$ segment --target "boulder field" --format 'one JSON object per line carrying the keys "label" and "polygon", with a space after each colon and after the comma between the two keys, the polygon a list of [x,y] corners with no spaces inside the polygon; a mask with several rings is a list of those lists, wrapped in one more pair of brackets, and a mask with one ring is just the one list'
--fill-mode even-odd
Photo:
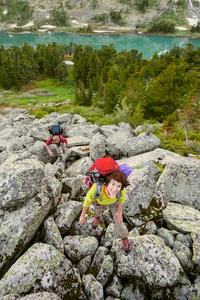
{"label": "boulder field", "polygon": [[[24,299],[22,300],[56,299],[123,300],[200,299],[200,162],[197,158],[183,157],[172,152],[159,148],[161,141],[151,131],[139,132],[126,123],[100,126],[89,123],[79,115],[53,113],[41,119],[37,119],[22,108],[6,108],[0,116],[1,139],[0,144],[0,300]],[[121,240],[115,231],[114,224],[109,211],[104,211],[102,220],[96,229],[91,228],[94,215],[93,206],[89,208],[86,224],[80,225],[79,220],[84,198],[89,188],[84,183],[87,172],[95,160],[106,155],[115,159],[119,165],[125,163],[133,169],[129,177],[130,185],[126,188],[127,194],[123,210],[124,219],[129,231],[130,251],[126,254],[122,247]],[[54,123],[61,124],[68,142],[68,148],[63,161],[58,163],[48,154],[45,143],[49,136],[48,126]]]}

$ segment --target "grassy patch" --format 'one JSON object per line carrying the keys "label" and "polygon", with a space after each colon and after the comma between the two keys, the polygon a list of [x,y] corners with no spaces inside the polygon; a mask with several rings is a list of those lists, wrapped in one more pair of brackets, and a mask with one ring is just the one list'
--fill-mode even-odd
{"label": "grassy patch", "polygon": [[[75,98],[74,85],[72,76],[73,75],[69,76],[66,83],[62,85],[58,79],[50,78],[42,80],[35,81],[28,85],[23,87],[21,91],[9,91],[9,93],[5,91],[0,91],[3,96],[0,100],[0,112],[6,107],[12,106],[13,107],[17,106],[18,107],[25,107],[30,110],[36,105],[42,105],[45,103],[52,103],[50,102],[59,103],[66,102],[67,100],[73,102]],[[38,93],[37,92],[46,91],[46,93]]]}

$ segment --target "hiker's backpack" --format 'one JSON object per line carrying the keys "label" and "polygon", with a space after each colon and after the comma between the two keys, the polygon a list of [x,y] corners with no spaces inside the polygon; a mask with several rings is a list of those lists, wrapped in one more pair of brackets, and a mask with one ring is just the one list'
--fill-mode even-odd
{"label": "hiker's backpack", "polygon": [[[114,172],[114,171],[119,169],[119,167],[117,163],[113,159],[109,157],[104,157],[106,158],[100,158],[96,160],[87,173],[88,177],[86,177],[88,182],[85,184],[89,183],[90,188],[94,182],[95,184],[96,182],[96,189],[94,197],[94,202],[95,200],[95,199],[100,198],[100,201],[102,201],[101,194],[101,190],[103,185],[105,181],[105,176],[110,173]],[[121,191],[120,191],[117,196],[117,198],[118,200],[121,195]]]}
{"label": "hiker's backpack", "polygon": [[53,140],[53,136],[55,135],[59,135],[60,139],[61,138],[61,134],[63,134],[63,129],[61,125],[58,124],[54,124],[50,127],[49,131],[51,135],[51,140]]}

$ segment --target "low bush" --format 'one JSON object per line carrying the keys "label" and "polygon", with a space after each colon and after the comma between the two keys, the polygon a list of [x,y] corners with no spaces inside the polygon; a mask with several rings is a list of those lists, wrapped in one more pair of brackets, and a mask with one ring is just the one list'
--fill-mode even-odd
{"label": "low bush", "polygon": [[158,23],[154,23],[148,30],[148,32],[153,33],[157,32],[170,33],[174,33],[175,31],[175,24],[171,22],[171,23],[167,21],[165,21],[163,20]]}

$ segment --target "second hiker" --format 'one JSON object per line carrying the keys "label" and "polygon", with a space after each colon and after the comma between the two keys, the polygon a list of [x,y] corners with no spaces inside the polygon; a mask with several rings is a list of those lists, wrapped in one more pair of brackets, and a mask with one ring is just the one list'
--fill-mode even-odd
{"label": "second hiker", "polygon": [[101,190],[101,196],[102,200],[100,200],[100,197],[94,200],[95,196],[96,186],[95,182],[87,193],[83,206],[82,212],[79,220],[82,225],[86,220],[85,215],[89,207],[93,203],[95,206],[95,217],[92,224],[92,227],[95,228],[97,227],[101,219],[103,210],[105,208],[109,208],[112,214],[116,229],[122,240],[122,245],[125,251],[129,251],[130,247],[128,237],[128,230],[125,224],[123,223],[122,210],[126,194],[125,187],[129,185],[127,178],[122,171],[118,170],[113,171],[115,172],[110,173],[105,176],[105,182]]}
{"label": "second hiker", "polygon": [[46,148],[48,152],[51,157],[58,157],[56,162],[61,162],[63,161],[65,152],[68,151],[68,143],[66,138],[64,138],[63,134],[63,130],[61,126],[57,124],[53,124],[50,128],[48,128],[51,135],[46,142]]}

